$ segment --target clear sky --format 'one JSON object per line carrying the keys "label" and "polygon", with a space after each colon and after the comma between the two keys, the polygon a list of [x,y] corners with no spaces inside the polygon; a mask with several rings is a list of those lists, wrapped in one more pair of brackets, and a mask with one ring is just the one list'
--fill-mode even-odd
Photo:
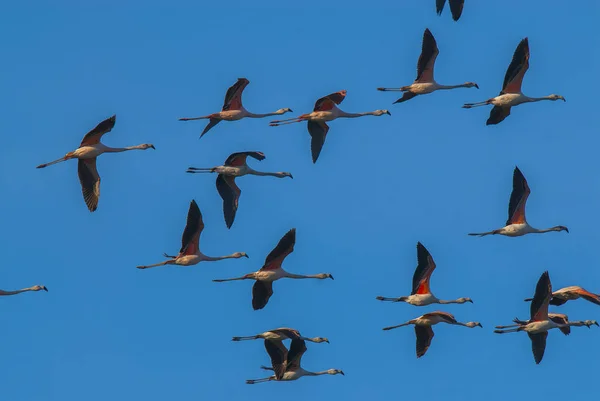
{"label": "clear sky", "polygon": [[[600,293],[600,262],[597,255],[600,187],[598,173],[597,105],[583,74],[600,69],[597,24],[599,7],[595,1],[467,1],[460,22],[452,22],[448,8],[438,18],[433,0],[300,2],[286,6],[283,2],[196,1],[178,2],[56,1],[7,2],[0,16],[0,39],[2,43],[0,183],[2,190],[0,288],[9,290],[44,283],[50,291],[1,298],[1,334],[0,393],[3,401],[196,400],[317,400],[416,399],[469,401],[561,397],[580,400],[595,394],[600,330],[575,327],[570,337],[551,331],[544,360],[536,366],[527,334],[495,335],[492,326],[528,317],[529,305],[522,300],[532,295],[539,275],[548,269],[555,288],[578,284]],[[341,109],[354,112],[388,108],[393,115],[334,121],[317,165],[311,163],[309,134],[304,123],[271,129],[268,119],[221,123],[199,141],[204,122],[178,122],[177,118],[219,112],[226,89],[242,76],[250,80],[243,97],[245,108],[258,114],[290,106],[295,115],[311,111],[317,98],[342,89],[349,91]],[[230,337],[250,335],[281,326],[295,327],[308,336],[327,336],[332,344],[310,344],[301,364],[308,370],[343,369],[346,374],[248,386],[244,380],[266,376],[259,366],[270,363],[261,341],[233,343]],[[153,143],[157,150],[100,156],[98,162],[103,188],[98,210],[89,214],[82,199],[75,160],[37,171],[34,166],[58,158],[77,147],[87,130],[116,113],[116,127],[102,139],[109,147]],[[256,170],[293,172],[294,180],[247,176],[237,181],[243,193],[233,229],[226,229],[214,177],[184,174],[188,166],[209,167],[223,163],[231,152],[247,150],[264,151],[267,160],[250,162]],[[530,96],[563,95],[568,101],[519,105],[501,125],[485,127],[490,108],[463,110],[461,104],[496,96],[516,45],[528,35],[532,57],[522,90]],[[336,280],[280,280],[266,309],[251,310],[251,282],[213,283],[211,279],[238,276],[258,269],[282,235],[296,226],[297,245],[283,267],[299,274],[332,273]],[[177,253],[190,199],[197,200],[206,222],[200,248],[211,257],[244,250],[251,258],[141,271],[134,266],[162,261],[162,252]],[[412,83],[424,28],[429,27],[440,48],[435,77],[443,85],[475,81],[481,87],[436,93],[392,106],[398,94],[375,91],[378,86],[396,87]],[[519,165],[532,189],[526,216],[534,227],[565,225],[572,231],[516,238],[467,236],[467,232],[492,230],[505,224],[514,166]],[[472,297],[474,304],[421,307],[377,302],[374,297],[409,295],[419,240],[430,250],[438,266],[432,278],[432,289],[439,298]],[[429,352],[417,361],[413,327],[384,332],[380,329],[438,309],[453,313],[460,321],[480,320],[484,329],[438,325]],[[574,320],[600,319],[600,307],[577,300],[558,309]]]}

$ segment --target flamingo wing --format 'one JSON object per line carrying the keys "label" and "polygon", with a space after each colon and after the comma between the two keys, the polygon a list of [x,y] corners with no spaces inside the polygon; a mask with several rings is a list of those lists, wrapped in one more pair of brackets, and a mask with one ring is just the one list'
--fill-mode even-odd
{"label": "flamingo wing", "polygon": [[320,122],[308,121],[308,130],[311,137],[311,151],[313,163],[317,163],[316,162],[320,154],[326,138],[326,136],[329,130],[329,126],[324,122]]}
{"label": "flamingo wing", "polygon": [[[563,324],[563,325],[568,323],[568,316],[564,314],[550,313],[548,314],[549,319],[558,324]],[[569,335],[571,331],[569,326],[565,326],[567,327],[559,327],[559,330],[565,335]]]}
{"label": "flamingo wing", "polygon": [[569,300],[560,297],[554,296],[553,296],[550,301],[550,305],[557,306],[559,306],[564,304]]}
{"label": "flamingo wing", "polygon": [[101,122],[94,128],[85,135],[80,144],[80,147],[94,145],[99,143],[102,136],[112,130],[116,122],[116,115],[114,115]]}
{"label": "flamingo wing", "polygon": [[267,256],[264,264],[261,268],[262,271],[275,270],[280,268],[283,261],[291,252],[293,252],[296,239],[296,229],[292,228],[282,237],[274,249]]}
{"label": "flamingo wing", "polygon": [[512,60],[506,72],[501,93],[521,93],[521,87],[523,78],[529,66],[529,58],[530,54],[528,42],[528,38],[524,38],[519,44],[514,52]]}
{"label": "flamingo wing", "polygon": [[527,199],[530,194],[530,189],[524,176],[518,167],[515,167],[513,175],[513,187],[510,198],[508,212],[508,219],[505,225],[516,224],[522,224],[526,223],[525,211]]}
{"label": "flamingo wing", "polygon": [[446,0],[436,0],[436,13],[439,15],[441,15],[446,2]]}
{"label": "flamingo wing", "polygon": [[272,282],[256,281],[253,286],[252,291],[252,305],[254,310],[259,310],[264,308],[267,304],[270,298],[273,294]]}
{"label": "flamingo wing", "polygon": [[452,314],[445,312],[439,311],[435,311],[433,312],[427,313],[422,316],[425,318],[440,318],[446,322],[449,323],[457,323],[456,319],[455,318]]}
{"label": "flamingo wing", "polygon": [[225,96],[224,104],[221,111],[234,110],[240,110],[242,106],[242,94],[245,88],[249,84],[249,80],[245,78],[238,78],[237,82],[228,89]]}
{"label": "flamingo wing", "polygon": [[238,204],[241,191],[235,182],[235,177],[218,174],[216,181],[216,187],[223,201],[223,209],[224,217],[227,227],[231,228],[235,218],[238,207]]}
{"label": "flamingo wing", "polygon": [[430,294],[430,279],[431,275],[435,269],[436,265],[428,250],[419,242],[417,244],[417,252],[418,264],[413,276],[413,283],[411,295],[420,294]]}
{"label": "flamingo wing", "polygon": [[422,51],[419,57],[417,65],[417,77],[415,82],[426,83],[434,82],[434,67],[435,61],[439,52],[436,41],[429,29],[425,29],[422,42]]}
{"label": "flamingo wing", "polygon": [[230,155],[226,160],[224,164],[226,166],[238,167],[242,166],[246,164],[247,158],[249,156],[259,161],[265,160],[265,156],[262,152],[254,151],[247,151],[245,152],[237,152]]}
{"label": "flamingo wing", "polygon": [[269,330],[270,332],[275,333],[283,337],[285,337],[289,339],[296,339],[300,337],[300,333],[297,330],[289,328],[277,328],[279,329]]}
{"label": "flamingo wing", "polygon": [[486,125],[495,125],[501,122],[510,115],[511,110],[511,106],[495,106],[490,110],[490,115],[487,121],[486,120]]}
{"label": "flamingo wing", "polygon": [[290,348],[288,355],[287,362],[287,366],[286,370],[292,371],[296,370],[300,368],[301,360],[302,356],[307,350],[307,348],[304,340],[300,339],[293,339],[291,343]]}
{"label": "flamingo wing", "polygon": [[535,334],[529,333],[528,334],[532,342],[532,349],[534,357],[536,364],[539,364],[543,358],[546,346],[546,341],[548,334],[547,330],[546,332],[536,333]]}
{"label": "flamingo wing", "polygon": [[83,197],[89,211],[93,212],[97,209],[100,193],[100,177],[97,171],[96,164],[96,158],[92,158],[90,159],[78,159],[78,174],[82,190]]}
{"label": "flamingo wing", "polygon": [[332,109],[335,105],[339,105],[344,99],[346,95],[347,91],[346,90],[342,90],[337,92],[330,94],[321,98],[316,101],[313,111],[328,111]]}
{"label": "flamingo wing", "polygon": [[450,9],[451,11],[452,17],[454,21],[458,21],[461,16],[463,10],[464,4],[464,0],[449,0]]}
{"label": "flamingo wing", "polygon": [[266,350],[270,357],[272,366],[277,380],[281,380],[286,370],[286,363],[288,356],[288,351],[284,344],[280,341],[274,341],[265,339],[264,344]]}
{"label": "flamingo wing", "polygon": [[425,326],[415,325],[414,328],[416,336],[416,350],[417,358],[423,357],[427,351],[429,347],[434,336],[433,330],[431,326]]}
{"label": "flamingo wing", "polygon": [[580,287],[576,291],[580,296],[586,300],[595,304],[600,305],[600,295],[592,293]]}
{"label": "flamingo wing", "polygon": [[195,200],[192,200],[190,204],[187,216],[186,225],[182,235],[182,245],[180,251],[180,255],[192,255],[197,254],[199,247],[199,239],[204,227],[203,218],[199,208]]}
{"label": "flamingo wing", "polygon": [[552,287],[548,272],[546,271],[541,276],[537,283],[535,293],[530,308],[531,321],[543,321],[548,320],[548,308],[551,296],[552,296]]}
{"label": "flamingo wing", "polygon": [[208,131],[218,124],[221,120],[220,118],[210,118],[209,122],[206,126],[204,130],[202,132],[200,136],[201,139]]}

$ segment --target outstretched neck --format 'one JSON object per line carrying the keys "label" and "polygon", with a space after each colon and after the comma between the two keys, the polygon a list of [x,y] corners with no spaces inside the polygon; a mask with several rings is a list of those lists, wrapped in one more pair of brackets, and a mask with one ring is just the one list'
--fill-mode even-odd
{"label": "outstretched neck", "polygon": [[272,116],[280,115],[285,113],[285,111],[284,111],[279,110],[274,112],[262,114],[257,114],[249,112],[247,112],[247,117],[252,118],[262,118]]}
{"label": "outstretched neck", "polygon": [[563,229],[563,227],[557,226],[553,227],[544,229],[531,228],[531,233],[543,233],[555,231],[562,231]]}
{"label": "outstretched neck", "polygon": [[462,300],[461,300],[438,300],[438,303],[441,304],[461,304],[466,302]]}
{"label": "outstretched neck", "polygon": [[118,152],[122,152],[132,150],[140,150],[145,149],[144,145],[134,145],[136,146],[132,146],[119,148],[106,147],[105,150],[105,152],[114,153]]}
{"label": "outstretched neck", "polygon": [[446,90],[451,89],[468,87],[470,85],[465,84],[451,85],[444,85],[438,84],[437,87],[438,90]]}
{"label": "outstretched neck", "polygon": [[12,291],[8,291],[0,290],[0,296],[7,295],[13,295],[29,291],[33,291],[32,290],[31,286],[30,288],[26,288],[18,290]]}
{"label": "outstretched neck", "polygon": [[248,168],[248,174],[259,176],[267,176],[282,177],[286,175],[280,172],[267,172],[257,171],[250,168]]}
{"label": "outstretched neck", "polygon": [[331,374],[330,371],[326,370],[324,371],[314,372],[304,371],[304,375],[307,376],[317,376],[322,375]]}
{"label": "outstretched neck", "polygon": [[205,256],[204,255],[202,261],[216,261],[233,258],[238,258],[238,256],[234,254],[230,255],[222,256],[215,257]]}
{"label": "outstretched neck", "polygon": [[536,102],[546,100],[557,100],[552,97],[552,96],[548,95],[550,96],[538,97],[526,97],[526,101],[529,102]]}
{"label": "outstretched neck", "polygon": [[311,275],[301,275],[285,272],[284,277],[294,279],[308,279],[312,278],[317,279],[325,278],[323,274]]}
{"label": "outstretched neck", "polygon": [[340,111],[340,113],[339,117],[348,118],[355,118],[370,115],[375,115],[375,112],[373,111],[369,112],[353,113],[349,113],[342,111]]}

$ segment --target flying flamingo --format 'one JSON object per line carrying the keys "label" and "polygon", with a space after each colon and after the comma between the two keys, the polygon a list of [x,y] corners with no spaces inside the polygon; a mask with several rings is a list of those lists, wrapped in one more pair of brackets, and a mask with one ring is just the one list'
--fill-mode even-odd
{"label": "flying flamingo", "polygon": [[478,85],[473,82],[467,82],[463,84],[455,85],[442,85],[437,83],[434,79],[434,65],[439,52],[436,41],[429,29],[425,29],[422,42],[422,51],[419,57],[417,65],[417,78],[411,85],[398,88],[376,88],[380,91],[400,91],[404,92],[403,96],[393,103],[401,103],[411,99],[418,95],[428,94],[438,90],[443,90],[459,88],[469,88],[474,87],[479,89]]}
{"label": "flying flamingo", "polygon": [[35,286],[13,291],[8,291],[0,290],[0,296],[14,295],[25,292],[32,291],[38,291],[43,290],[47,292],[48,290],[45,286],[39,285],[35,285]]}
{"label": "flying flamingo", "polygon": [[[592,325],[598,325],[597,321],[593,320],[579,321],[571,321],[569,326],[566,324],[569,323],[568,316],[564,314],[556,313],[548,313],[548,318],[553,321],[553,322],[564,326],[558,327],[561,332],[566,335],[569,335],[571,331],[570,326],[585,326],[589,328]],[[504,329],[524,326],[532,322],[530,319],[526,321],[516,318],[512,321],[516,324],[512,325],[502,326],[496,326],[496,329]]]}
{"label": "flying flamingo", "polygon": [[397,298],[390,298],[379,296],[375,298],[382,301],[405,302],[417,306],[426,306],[434,303],[443,304],[448,304],[455,303],[462,304],[466,302],[472,302],[471,298],[460,298],[456,300],[447,301],[436,298],[430,291],[430,279],[432,274],[436,267],[436,265],[428,250],[419,242],[417,244],[417,253],[418,263],[413,276],[413,283],[411,295]]}
{"label": "flying flamingo", "polygon": [[515,167],[513,177],[513,188],[509,202],[508,217],[505,227],[488,232],[480,233],[473,233],[467,234],[473,236],[484,236],[492,234],[498,234],[512,237],[516,237],[533,233],[544,233],[554,231],[564,231],[569,232],[568,228],[564,226],[557,226],[545,229],[537,229],[532,227],[527,223],[525,215],[526,202],[530,193],[530,189],[525,178],[517,166]]}
{"label": "flying flamingo", "polygon": [[221,121],[236,121],[246,117],[251,118],[260,118],[277,115],[281,115],[293,111],[289,108],[280,109],[272,113],[260,114],[255,114],[248,111],[242,106],[242,94],[249,81],[245,78],[238,78],[237,82],[228,89],[225,98],[223,106],[221,111],[216,113],[210,114],[205,116],[189,118],[180,118],[179,121],[184,121],[204,119],[209,119],[209,122],[201,134],[200,138]]}
{"label": "flying flamingo", "polygon": [[100,178],[96,166],[96,158],[103,153],[122,152],[132,150],[145,150],[149,148],[155,149],[154,145],[150,144],[142,144],[134,146],[122,148],[114,148],[108,147],[100,142],[103,135],[111,131],[115,124],[117,116],[113,116],[101,122],[93,129],[85,135],[80,145],[76,150],[69,152],[63,157],[57,160],[37,166],[36,168],[42,168],[71,159],[78,159],[78,173],[82,189],[83,197],[90,212],[94,212],[97,208],[100,195]]}
{"label": "flying flamingo", "polygon": [[294,118],[283,120],[277,120],[271,121],[270,126],[276,126],[307,121],[308,130],[311,137],[311,150],[313,163],[316,163],[326,138],[329,128],[326,122],[334,120],[338,118],[355,118],[369,115],[380,116],[384,114],[391,115],[388,110],[376,110],[371,112],[353,113],[348,113],[343,111],[337,107],[345,98],[347,91],[341,90],[321,98],[316,101],[313,112],[308,114],[303,114]]}
{"label": "flying flamingo", "polygon": [[170,256],[165,253],[164,256],[171,259],[160,263],[146,266],[137,266],[138,269],[144,269],[159,266],[170,265],[189,266],[197,264],[204,261],[217,261],[225,259],[246,257],[249,258],[247,254],[243,252],[237,252],[230,255],[217,257],[210,257],[201,253],[199,246],[199,239],[204,227],[202,215],[196,202],[192,199],[187,216],[187,222],[182,237],[182,246],[177,256]]}
{"label": "flying flamingo", "polygon": [[529,66],[529,60],[530,54],[528,42],[528,38],[524,38],[519,44],[516,49],[511,62],[506,72],[502,89],[499,95],[482,102],[474,103],[468,103],[462,106],[464,108],[472,108],[492,104],[494,106],[485,125],[491,125],[498,124],[510,115],[511,107],[519,105],[523,103],[534,102],[545,100],[550,100],[555,101],[559,99],[565,101],[564,97],[556,94],[552,94],[544,97],[536,98],[532,98],[525,95],[521,92],[522,80]]}
{"label": "flying flamingo", "polygon": [[431,326],[435,325],[439,323],[444,323],[463,326],[471,328],[478,327],[482,327],[481,323],[477,322],[472,322],[462,323],[457,321],[452,314],[446,312],[434,311],[423,315],[399,325],[382,328],[385,330],[390,330],[404,326],[413,324],[415,326],[416,342],[416,350],[417,358],[422,357],[427,351],[431,343],[434,333]]}
{"label": "flying flamingo", "polygon": [[252,336],[233,337],[232,341],[254,340],[258,339],[262,339],[274,342],[280,342],[287,339],[294,340],[300,339],[300,340],[313,342],[316,343],[320,343],[324,342],[329,343],[329,339],[322,337],[315,337],[311,338],[302,336],[299,331],[291,328],[279,328],[271,330]]}
{"label": "flying flamingo", "polygon": [[254,310],[264,309],[273,293],[272,283],[282,278],[301,279],[311,278],[318,279],[334,278],[330,273],[322,273],[314,275],[301,275],[289,273],[282,268],[281,266],[285,258],[293,251],[296,238],[296,230],[292,227],[281,239],[275,248],[268,255],[262,268],[256,272],[250,273],[240,277],[227,279],[217,279],[212,281],[217,282],[221,282],[250,279],[255,281],[252,291],[252,305]]}
{"label": "flying flamingo", "polygon": [[272,367],[260,366],[265,370],[272,370],[275,374],[266,378],[250,380],[245,381],[248,384],[252,384],[273,381],[291,381],[296,380],[304,376],[311,376],[344,374],[343,370],[333,369],[329,369],[325,371],[317,372],[312,372],[305,370],[301,367],[301,359],[307,348],[304,340],[297,338],[292,340],[289,352],[281,341],[275,341],[265,340],[265,347],[271,359]]}
{"label": "flying flamingo", "polygon": [[232,227],[238,207],[238,203],[241,191],[235,182],[235,178],[246,175],[267,176],[274,176],[280,178],[288,177],[293,178],[292,174],[288,172],[262,172],[254,170],[247,165],[247,157],[249,156],[259,161],[265,160],[265,155],[261,152],[256,151],[236,152],[228,157],[223,166],[218,166],[210,168],[203,168],[189,167],[187,173],[218,173],[216,184],[217,189],[223,201],[223,209],[225,221],[228,228]]}
{"label": "flying flamingo", "polygon": [[555,328],[563,328],[571,326],[580,326],[584,325],[588,327],[592,324],[597,324],[593,321],[588,321],[582,322],[557,319],[550,319],[548,309],[552,295],[552,287],[548,272],[546,270],[541,276],[537,283],[535,293],[530,308],[530,315],[531,317],[529,321],[521,321],[515,318],[516,328],[502,329],[505,326],[497,326],[494,332],[499,334],[524,331],[527,332],[532,342],[532,350],[536,364],[540,363],[543,357],[545,350],[548,331]]}
{"label": "flying flamingo", "polygon": [[[588,291],[581,287],[577,286],[569,286],[571,287],[566,287],[553,292],[552,297],[549,304],[557,306],[565,304],[567,301],[579,299],[580,297],[586,300],[595,304],[600,305],[600,294],[595,294]],[[532,298],[528,298],[524,301],[532,301]]]}
{"label": "flying flamingo", "polygon": [[[454,21],[458,21],[462,13],[464,5],[464,0],[451,0],[449,1],[452,17]],[[436,11],[438,15],[441,15],[445,4],[447,0],[436,0]]]}

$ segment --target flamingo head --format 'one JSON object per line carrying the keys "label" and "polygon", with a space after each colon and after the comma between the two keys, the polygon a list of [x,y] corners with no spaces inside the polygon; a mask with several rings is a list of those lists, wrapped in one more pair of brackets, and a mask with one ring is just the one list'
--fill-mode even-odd
{"label": "flamingo head", "polygon": [[548,96],[548,99],[555,101],[560,99],[566,102],[566,100],[563,96],[555,94],[552,94]]}

